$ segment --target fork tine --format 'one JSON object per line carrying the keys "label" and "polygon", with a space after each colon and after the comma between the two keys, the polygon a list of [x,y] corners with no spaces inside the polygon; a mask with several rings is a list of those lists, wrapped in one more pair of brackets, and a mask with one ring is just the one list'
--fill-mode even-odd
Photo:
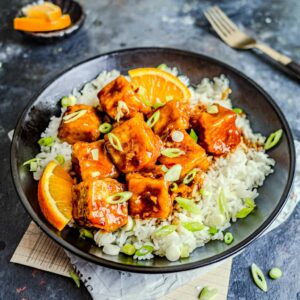
{"label": "fork tine", "polygon": [[222,20],[226,23],[228,27],[230,27],[232,31],[236,31],[240,29],[230,20],[230,19],[218,6],[214,6],[213,8],[216,13],[218,13],[218,14]]}
{"label": "fork tine", "polygon": [[229,26],[228,25],[222,18],[217,10],[215,10],[215,7],[211,7],[209,10],[211,16],[214,17],[215,21],[219,23],[219,26],[223,28],[223,30],[227,32],[229,34],[233,32],[232,28]]}
{"label": "fork tine", "polygon": [[203,12],[205,13],[204,14],[207,19],[211,25],[220,37],[224,40],[226,39],[226,35],[227,35],[225,31],[224,30],[215,19],[208,10]]}

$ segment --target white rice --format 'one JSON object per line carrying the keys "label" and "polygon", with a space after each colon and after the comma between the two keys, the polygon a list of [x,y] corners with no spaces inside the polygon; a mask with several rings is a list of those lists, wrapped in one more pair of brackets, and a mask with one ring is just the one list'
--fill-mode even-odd
{"label": "white rice", "polygon": [[[142,220],[133,220],[129,216],[129,223],[118,231],[111,233],[104,233],[99,230],[95,234],[94,239],[97,245],[102,248],[104,253],[112,255],[117,255],[124,244],[131,243],[138,249],[146,245],[153,246],[153,252],[142,256],[133,256],[137,259],[151,259],[154,255],[165,256],[172,261],[178,260],[183,250],[190,253],[196,248],[203,246],[211,240],[223,240],[223,231],[229,227],[231,222],[236,222],[235,214],[245,207],[243,199],[250,198],[254,200],[258,195],[257,188],[262,185],[267,175],[271,173],[275,162],[265,152],[247,148],[241,145],[235,151],[224,158],[217,159],[206,174],[202,188],[205,192],[204,197],[195,192],[195,199],[200,200],[198,205],[201,209],[201,214],[197,215],[189,213],[184,210],[180,212],[175,211],[168,219],[159,223],[156,219]],[[194,88],[190,87],[192,94],[191,104],[195,105],[200,102],[205,105],[216,103],[228,108],[233,108],[229,97],[222,99],[223,94],[229,89],[229,81],[223,74],[211,81],[206,78]],[[52,136],[57,138],[51,147],[43,147],[37,157],[40,158],[38,170],[34,174],[34,178],[38,181],[45,166],[59,154],[63,155],[66,160],[65,167],[68,171],[71,166],[71,145],[58,139],[57,134],[62,115],[58,117],[52,117],[48,127],[41,136]],[[84,85],[81,91],[74,90],[72,94],[78,99],[78,103],[95,106],[99,104],[97,94],[105,85],[116,78],[120,73],[114,70],[110,72],[103,72],[94,80]],[[200,231],[192,232],[179,225],[174,232],[163,237],[155,237],[154,232],[159,228],[165,225],[170,225],[174,217],[182,222],[202,222],[206,227]],[[263,144],[265,139],[262,135],[253,133],[249,121],[245,115],[238,115],[236,124],[239,127],[246,138],[254,143]],[[227,201],[227,219],[219,212],[218,197],[222,191]],[[179,77],[181,81],[188,85],[190,80],[185,76],[178,76],[177,68],[168,68],[167,71]],[[214,236],[209,233],[209,227],[216,227],[219,231]],[[63,114],[66,109],[61,109]]]}

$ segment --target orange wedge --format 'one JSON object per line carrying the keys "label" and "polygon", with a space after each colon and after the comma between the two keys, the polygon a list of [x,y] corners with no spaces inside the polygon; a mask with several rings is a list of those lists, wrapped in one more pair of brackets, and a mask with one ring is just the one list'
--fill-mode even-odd
{"label": "orange wedge", "polygon": [[142,96],[146,98],[144,100],[149,102],[153,106],[160,103],[164,103],[171,100],[189,101],[191,97],[191,94],[187,86],[183,83],[175,76],[167,72],[157,68],[139,68],[128,71],[131,78],[132,82],[135,87],[142,87],[142,89],[139,89],[139,94],[142,90]]}
{"label": "orange wedge", "polygon": [[33,18],[38,18],[42,19],[51,20],[50,21],[59,19],[62,15],[62,12],[60,7],[50,2],[43,2],[45,3],[35,5],[27,6],[27,7],[23,9],[23,11],[26,16],[26,17]]}
{"label": "orange wedge", "polygon": [[62,230],[68,223],[72,217],[72,189],[73,183],[72,179],[68,173],[57,163],[55,161],[51,161],[46,167],[40,180],[38,186],[38,199],[41,210],[45,217],[53,226],[59,230]]}

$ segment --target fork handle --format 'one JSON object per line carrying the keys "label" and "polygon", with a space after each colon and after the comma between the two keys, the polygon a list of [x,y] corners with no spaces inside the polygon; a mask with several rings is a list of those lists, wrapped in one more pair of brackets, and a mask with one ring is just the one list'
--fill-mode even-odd
{"label": "fork handle", "polygon": [[292,61],[285,66],[295,74],[297,75],[298,79],[300,79],[300,65],[297,63],[293,61]]}

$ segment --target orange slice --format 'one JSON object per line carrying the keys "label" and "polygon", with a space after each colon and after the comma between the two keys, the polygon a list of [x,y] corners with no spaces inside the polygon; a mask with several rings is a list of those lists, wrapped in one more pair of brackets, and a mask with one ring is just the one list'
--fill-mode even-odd
{"label": "orange slice", "polygon": [[23,11],[26,16],[26,17],[33,18],[37,18],[49,20],[55,20],[59,19],[62,15],[62,12],[60,7],[50,2],[45,2],[41,4],[33,5],[29,6],[23,9]]}
{"label": "orange slice", "polygon": [[40,180],[38,186],[38,199],[41,210],[46,218],[53,226],[59,230],[62,230],[72,218],[72,189],[73,183],[72,179],[68,173],[55,161],[51,161],[46,167]]}
{"label": "orange slice", "polygon": [[166,102],[172,100],[189,101],[191,97],[191,94],[187,86],[183,83],[175,76],[167,72],[157,68],[139,68],[128,71],[132,81],[133,85],[138,88],[142,87],[141,90],[139,88],[139,94],[142,90],[142,95],[150,104],[155,106],[157,104]]}
{"label": "orange slice", "polygon": [[33,32],[42,32],[53,31],[63,29],[71,25],[71,19],[69,15],[62,15],[61,17],[55,20],[51,21],[49,21],[45,19],[25,17],[17,18],[14,19],[14,28],[15,30],[19,30]]}

